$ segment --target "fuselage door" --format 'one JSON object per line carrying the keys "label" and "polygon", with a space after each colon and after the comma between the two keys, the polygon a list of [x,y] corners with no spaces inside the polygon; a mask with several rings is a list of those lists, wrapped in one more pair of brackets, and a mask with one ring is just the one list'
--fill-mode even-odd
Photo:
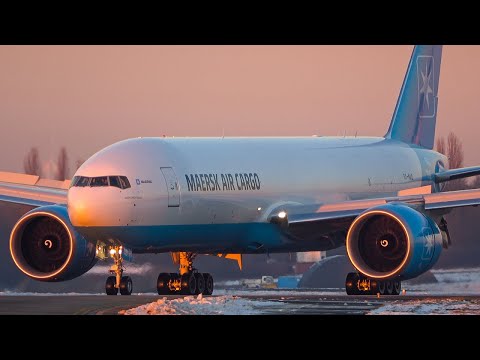
{"label": "fuselage door", "polygon": [[180,203],[180,195],[178,181],[176,176],[172,168],[168,167],[160,167],[165,180],[167,188],[168,194],[168,207],[179,207]]}

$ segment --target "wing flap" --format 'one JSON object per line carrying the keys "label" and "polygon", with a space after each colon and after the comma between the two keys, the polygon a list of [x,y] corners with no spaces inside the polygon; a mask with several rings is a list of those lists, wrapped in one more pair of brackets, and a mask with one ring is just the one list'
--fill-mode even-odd
{"label": "wing flap", "polygon": [[423,196],[424,200],[424,204],[425,210],[451,209],[452,208],[468,206],[476,206],[480,205],[480,189],[475,189],[471,190],[465,190],[444,192],[429,194]]}
{"label": "wing flap", "polygon": [[4,182],[11,183],[27,185],[35,185],[39,179],[39,176],[33,175],[23,174],[19,173],[3,172],[0,171],[0,182]]}
{"label": "wing flap", "polygon": [[33,186],[46,187],[58,189],[63,189],[67,190],[70,184],[70,180],[61,181],[50,179],[43,179],[36,175],[31,175],[18,173],[4,172],[0,172],[0,183],[8,183],[18,185],[28,185]]}

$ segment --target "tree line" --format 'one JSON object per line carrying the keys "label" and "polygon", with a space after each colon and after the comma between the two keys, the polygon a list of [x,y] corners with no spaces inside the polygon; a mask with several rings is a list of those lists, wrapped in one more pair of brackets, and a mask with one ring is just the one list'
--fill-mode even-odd
{"label": "tree line", "polygon": [[[446,139],[443,137],[439,137],[436,142],[436,151],[448,157],[448,169],[464,168],[464,157],[463,144],[455,133],[450,132]],[[476,188],[480,188],[480,175],[466,179],[460,179],[446,182],[442,191],[447,191],[462,190]]]}
{"label": "tree line", "polygon": [[[70,173],[69,162],[69,158],[67,152],[66,147],[62,146],[60,150],[54,168],[54,172],[53,179],[61,181],[68,180]],[[40,160],[39,152],[37,147],[32,147],[26,155],[24,159],[24,173],[31,175],[36,175],[42,177],[42,168]],[[84,161],[80,159],[76,161],[76,170],[82,165]]]}

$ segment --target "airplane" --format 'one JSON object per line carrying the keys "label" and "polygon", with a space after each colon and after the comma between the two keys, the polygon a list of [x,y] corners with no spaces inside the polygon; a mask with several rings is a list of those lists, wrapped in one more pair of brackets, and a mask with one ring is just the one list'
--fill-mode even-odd
{"label": "airplane", "polygon": [[100,259],[114,259],[104,290],[109,295],[131,295],[133,288],[132,279],[124,274],[124,261],[132,261],[135,253],[171,253],[173,261],[179,266],[179,273],[160,273],[156,283],[158,295],[179,293],[212,295],[214,288],[213,276],[196,270],[193,264],[198,254],[222,256],[241,262],[242,254],[324,251],[344,246],[355,271],[346,275],[345,288],[348,295],[378,294],[397,295],[401,292],[401,282],[419,276],[434,266],[442,252],[451,242],[445,215],[455,208],[480,205],[480,190],[444,191],[444,182],[480,174],[480,166],[447,170],[447,157],[433,150],[438,102],[438,92],[442,45],[422,45],[414,48],[389,128],[384,137],[309,137],[133,138],[118,142],[97,152],[76,171],[70,183],[57,183],[29,175],[0,172],[0,202],[12,207],[27,208],[12,228],[9,243],[11,257],[20,271],[34,280],[51,282],[71,280],[87,272]]}

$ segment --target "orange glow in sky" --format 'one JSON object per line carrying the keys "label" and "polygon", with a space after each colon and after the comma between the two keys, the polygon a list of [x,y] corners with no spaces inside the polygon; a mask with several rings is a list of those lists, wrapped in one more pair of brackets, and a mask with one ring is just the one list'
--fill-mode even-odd
{"label": "orange glow in sky", "polygon": [[[0,170],[22,172],[24,156],[32,146],[38,146],[41,160],[46,163],[57,158],[61,146],[66,145],[72,170],[77,159],[85,159],[103,147],[122,139],[141,136],[229,136],[324,135],[384,135],[388,127],[413,46],[0,46],[0,157]],[[466,166],[480,164],[479,138],[480,92],[480,46],[445,46],[443,50],[442,67],[440,78],[437,135],[446,135],[453,130],[463,140]]]}

